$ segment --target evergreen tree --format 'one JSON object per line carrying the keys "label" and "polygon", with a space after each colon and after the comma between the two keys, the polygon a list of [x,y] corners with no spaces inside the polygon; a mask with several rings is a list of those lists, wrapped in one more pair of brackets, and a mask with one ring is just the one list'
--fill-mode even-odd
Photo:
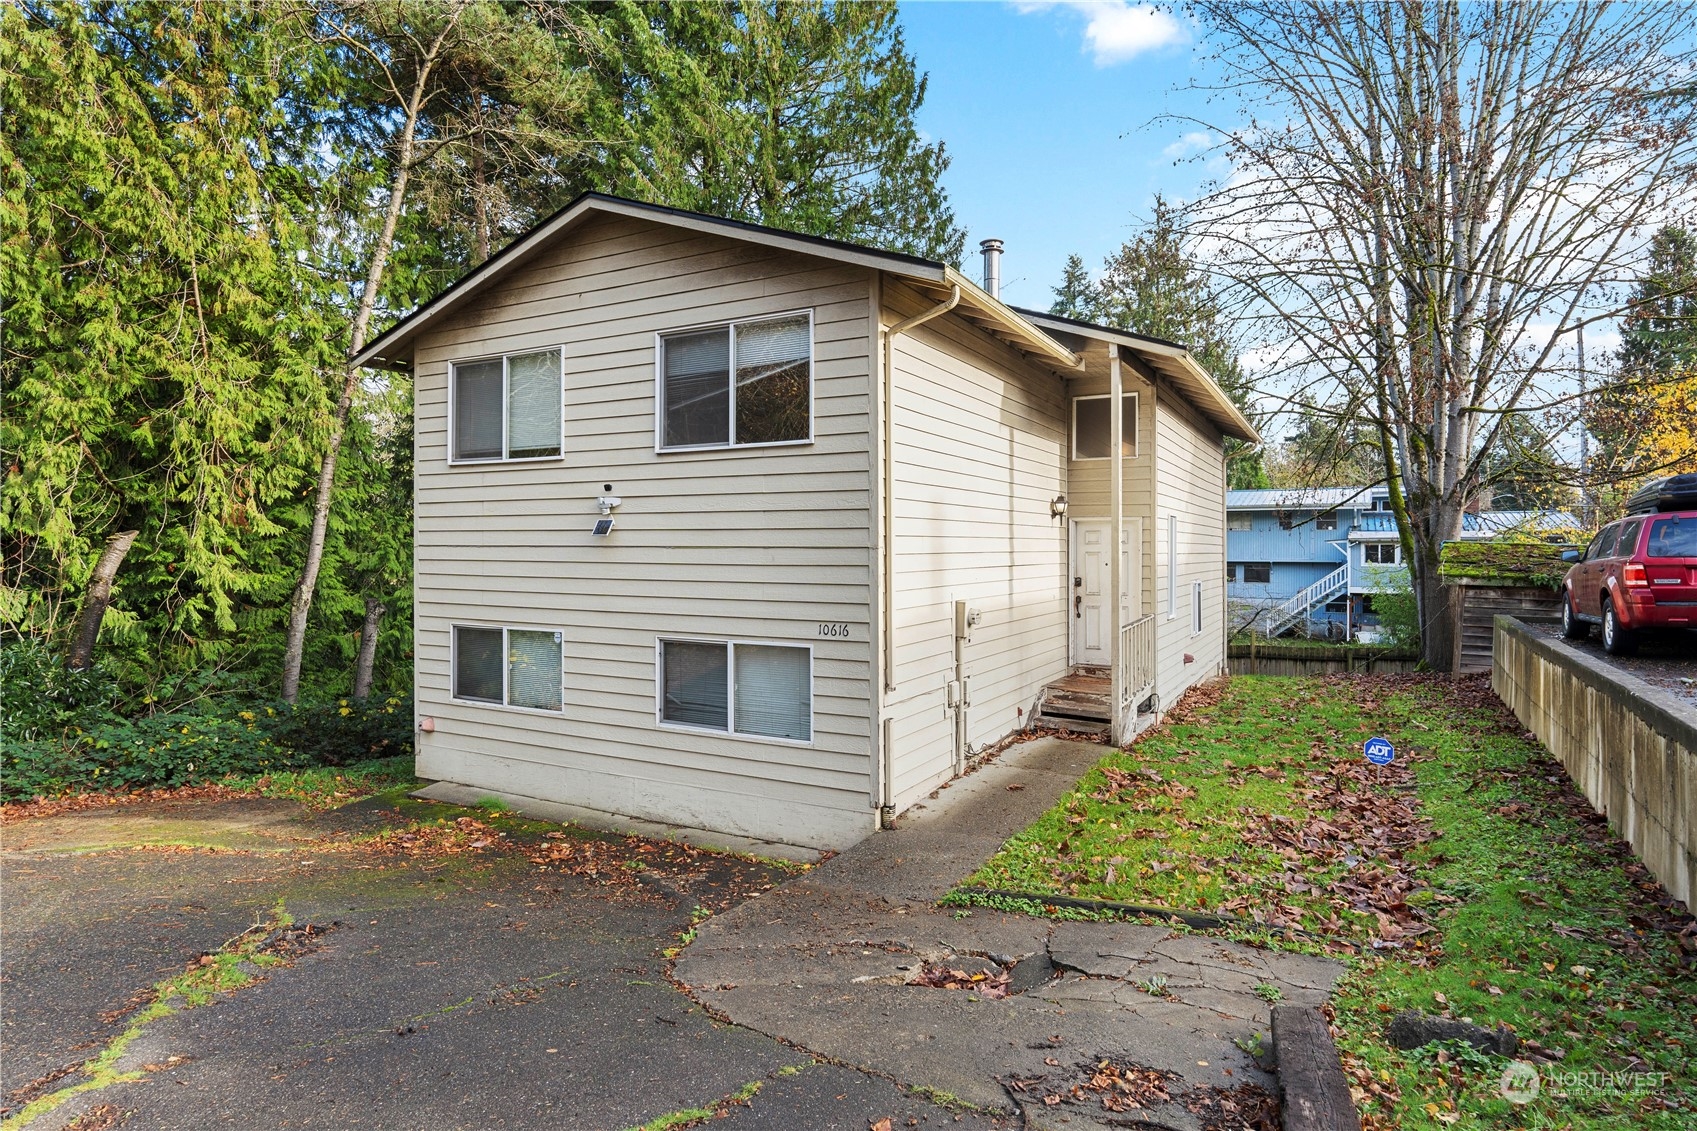
{"label": "evergreen tree", "polygon": [[1697,235],[1682,227],[1670,226],[1659,229],[1650,243],[1648,270],[1632,290],[1628,313],[1621,323],[1622,346],[1618,358],[1619,367],[1624,376],[1653,377],[1689,367],[1697,360]]}
{"label": "evergreen tree", "polygon": [[1650,243],[1648,268],[1631,291],[1628,312],[1621,322],[1622,346],[1616,358],[1616,372],[1585,407],[1584,424],[1598,441],[1598,449],[1587,476],[1606,513],[1636,484],[1656,476],[1697,471],[1697,286],[1697,235],[1682,226],[1667,226],[1657,232]]}
{"label": "evergreen tree", "polygon": [[[1253,421],[1253,385],[1242,369],[1227,319],[1186,244],[1176,208],[1157,195],[1152,218],[1147,227],[1107,260],[1101,278],[1088,290],[1094,321],[1183,345],[1235,403]],[[1233,439],[1228,442],[1228,485],[1234,488],[1266,486],[1266,473],[1258,450]],[[1077,286],[1072,257],[1063,287]]]}
{"label": "evergreen tree", "polygon": [[949,164],[943,145],[921,140],[915,120],[928,84],[907,51],[893,1],[848,3],[823,0],[741,0],[723,3],[672,4],[626,9],[617,35],[626,53],[612,113],[627,123],[621,141],[603,146],[594,178],[608,189],[659,203],[958,263],[965,240],[940,181]]}
{"label": "evergreen tree", "polygon": [[1051,289],[1056,298],[1050,308],[1050,313],[1058,316],[1087,321],[1095,321],[1098,298],[1095,287],[1081,257],[1077,253],[1069,255],[1064,267],[1061,285]]}
{"label": "evergreen tree", "polygon": [[7,108],[0,145],[6,187],[0,210],[0,262],[6,312],[3,445],[4,621],[9,630],[55,639],[63,631],[109,535],[137,530],[106,621],[108,634],[129,644],[130,671],[152,683],[197,663],[226,660],[253,628],[254,609],[288,570],[273,512],[304,489],[325,429],[328,404],[319,375],[340,340],[325,312],[323,285],[305,257],[314,237],[312,187],[300,172],[301,139],[290,116],[290,91],[311,89],[303,55],[289,46],[300,30],[270,6],[45,3],[0,8],[0,95]]}

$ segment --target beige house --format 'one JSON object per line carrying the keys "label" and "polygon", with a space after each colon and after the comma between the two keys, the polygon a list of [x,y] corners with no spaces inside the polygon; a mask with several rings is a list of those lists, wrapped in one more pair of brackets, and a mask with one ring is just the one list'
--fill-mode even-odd
{"label": "beige house", "polygon": [[1224,438],[1258,439],[1253,428],[1181,346],[1009,307],[949,265],[600,195],[582,196],[371,343],[356,363],[412,371],[416,390],[416,687],[419,775],[502,794],[790,845],[843,848],[962,771],[976,752],[1035,721],[1135,733],[1196,682],[1225,672]]}

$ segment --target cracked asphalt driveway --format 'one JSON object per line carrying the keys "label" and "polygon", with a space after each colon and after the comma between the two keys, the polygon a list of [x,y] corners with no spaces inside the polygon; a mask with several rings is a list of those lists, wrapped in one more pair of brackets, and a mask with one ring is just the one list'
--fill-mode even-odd
{"label": "cracked asphalt driveway", "polygon": [[[378,853],[348,834],[407,820],[375,803],[320,819],[278,802],[218,801],[172,806],[145,805],[26,821],[0,828],[4,962],[0,999],[0,1086],[6,1128],[124,1127],[629,1128],[676,1113],[726,1113],[714,1127],[863,1129],[887,1117],[893,1126],[994,1128],[1009,1121],[991,1112],[941,1106],[887,1078],[827,1063],[772,1038],[716,1019],[667,980],[665,951],[691,922],[690,883],[711,884],[711,871],[671,886],[607,885],[594,876],[563,873],[510,850],[416,855]],[[253,983],[138,1025],[154,987],[273,915],[280,902],[297,925],[315,928],[281,963],[251,970]]]}

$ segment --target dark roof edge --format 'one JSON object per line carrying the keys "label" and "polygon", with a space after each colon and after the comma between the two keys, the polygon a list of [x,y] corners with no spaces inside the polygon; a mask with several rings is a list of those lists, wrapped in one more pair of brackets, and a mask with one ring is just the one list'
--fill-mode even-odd
{"label": "dark roof edge", "polygon": [[349,357],[353,366],[368,365],[380,357],[384,346],[403,336],[415,324],[467,289],[475,286],[510,259],[535,245],[538,237],[581,207],[594,201],[613,205],[623,210],[636,210],[710,225],[877,259],[937,273],[948,270],[947,264],[917,256],[809,234],[591,191],[582,193],[517,236],[482,263],[451,282]]}

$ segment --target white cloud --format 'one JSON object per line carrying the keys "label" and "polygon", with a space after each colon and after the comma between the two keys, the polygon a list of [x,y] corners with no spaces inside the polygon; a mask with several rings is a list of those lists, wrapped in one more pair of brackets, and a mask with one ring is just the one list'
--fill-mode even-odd
{"label": "white cloud", "polygon": [[1061,0],[1057,2],[1038,2],[1023,0],[1014,6],[1022,13],[1033,13],[1057,8],[1069,10],[1085,19],[1084,37],[1096,66],[1106,67],[1127,61],[1144,52],[1184,42],[1188,37],[1184,26],[1169,13],[1151,4],[1133,4],[1123,0]]}
{"label": "white cloud", "polygon": [[1193,153],[1207,150],[1217,143],[1217,138],[1211,133],[1200,131],[1192,131],[1184,134],[1181,138],[1165,147],[1162,152],[1165,157],[1176,159],[1187,156]]}

